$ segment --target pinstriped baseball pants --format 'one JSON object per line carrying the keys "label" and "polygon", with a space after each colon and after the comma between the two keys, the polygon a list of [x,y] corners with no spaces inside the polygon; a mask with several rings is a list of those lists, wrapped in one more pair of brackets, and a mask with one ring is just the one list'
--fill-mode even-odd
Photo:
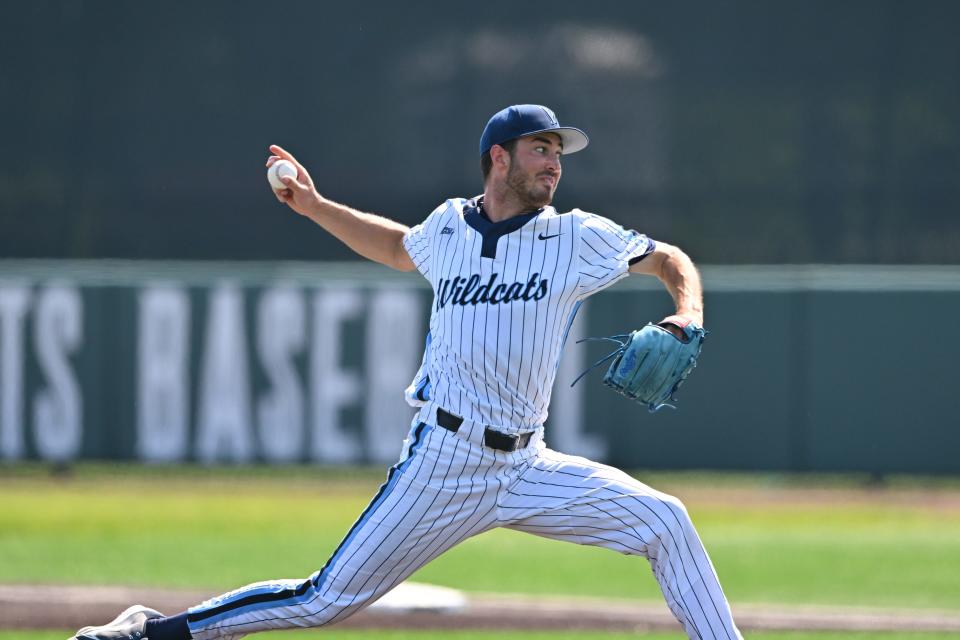
{"label": "pinstriped baseball pants", "polygon": [[415,423],[400,461],[391,468],[386,482],[325,565],[308,579],[259,582],[211,599],[189,610],[188,624],[196,640],[241,636],[252,632],[334,624],[369,605],[428,562],[469,537],[499,526],[545,537],[600,547],[648,558],[667,603],[690,638],[735,640],[741,638],[711,563],[683,505],[677,499],[654,490],[617,469],[550,450],[542,443],[542,429],[525,449],[510,454],[484,447],[477,425],[467,425],[456,433],[426,423]]}

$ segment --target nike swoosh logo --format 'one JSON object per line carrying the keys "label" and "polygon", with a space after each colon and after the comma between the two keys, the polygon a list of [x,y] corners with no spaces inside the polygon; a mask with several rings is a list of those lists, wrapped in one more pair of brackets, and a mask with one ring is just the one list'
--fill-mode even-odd
{"label": "nike swoosh logo", "polygon": [[559,233],[551,235],[545,235],[541,232],[537,237],[541,240],[545,240],[557,237],[563,234]]}

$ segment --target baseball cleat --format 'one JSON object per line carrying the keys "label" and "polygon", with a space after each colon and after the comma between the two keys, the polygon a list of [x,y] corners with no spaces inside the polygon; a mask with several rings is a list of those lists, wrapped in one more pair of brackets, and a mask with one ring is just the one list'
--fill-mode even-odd
{"label": "baseball cleat", "polygon": [[125,610],[109,623],[101,626],[88,626],[81,629],[68,640],[146,640],[145,631],[145,624],[147,620],[163,617],[161,613],[140,605],[134,605]]}

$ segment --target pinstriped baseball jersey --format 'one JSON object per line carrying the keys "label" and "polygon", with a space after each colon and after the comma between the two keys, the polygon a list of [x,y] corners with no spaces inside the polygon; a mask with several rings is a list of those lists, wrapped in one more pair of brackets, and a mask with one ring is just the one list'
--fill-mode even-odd
{"label": "pinstriped baseball jersey", "polygon": [[[412,425],[400,459],[389,471],[386,482],[323,567],[306,579],[259,582],[222,595],[188,610],[187,621],[193,640],[234,639],[255,631],[334,624],[363,609],[436,557],[470,537],[500,527],[647,557],[671,611],[693,640],[742,640],[711,562],[682,503],[609,466],[553,451],[544,443],[542,425],[563,341],[580,302],[626,275],[630,263],[652,252],[654,242],[598,216],[576,210],[561,215],[550,207],[496,224],[483,217],[480,202],[453,198],[442,205],[404,237],[404,246],[435,292],[423,366],[408,393],[424,406]],[[496,446],[490,430],[521,435],[507,447]]]}
{"label": "pinstriped baseball jersey", "polygon": [[427,345],[422,366],[406,394],[410,402],[423,407],[422,416],[430,415],[435,406],[509,434],[533,430],[545,422],[556,370],[568,331],[582,300],[627,276],[629,265],[652,251],[656,243],[636,231],[627,230],[603,217],[577,210],[562,214],[550,207],[493,224],[483,212],[482,199],[470,200],[460,198],[447,200],[405,235],[404,245],[416,266],[432,285],[434,294]]}

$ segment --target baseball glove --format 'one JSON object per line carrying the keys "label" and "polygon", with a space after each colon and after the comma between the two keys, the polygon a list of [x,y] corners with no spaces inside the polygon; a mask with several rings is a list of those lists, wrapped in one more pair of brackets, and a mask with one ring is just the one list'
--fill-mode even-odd
{"label": "baseball glove", "polygon": [[[600,339],[617,342],[621,347],[593,365],[596,366],[609,359],[614,358],[603,378],[605,384],[625,396],[646,405],[650,411],[654,412],[665,406],[676,408],[667,402],[674,400],[673,395],[696,365],[707,331],[686,319],[678,316],[672,316],[657,324],[648,324],[641,329],[626,335]],[[673,324],[681,330],[686,339],[680,340],[662,325]]]}

